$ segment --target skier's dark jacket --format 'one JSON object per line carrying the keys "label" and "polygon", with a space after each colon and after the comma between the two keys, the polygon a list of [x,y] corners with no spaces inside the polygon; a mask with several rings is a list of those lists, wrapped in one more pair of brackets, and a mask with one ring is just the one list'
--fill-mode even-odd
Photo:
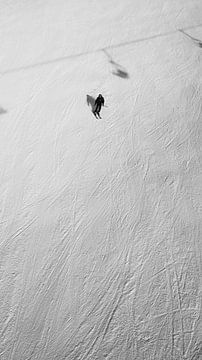
{"label": "skier's dark jacket", "polygon": [[100,95],[96,98],[95,103],[95,105],[101,105],[99,106],[103,105],[104,107],[104,99],[102,95]]}

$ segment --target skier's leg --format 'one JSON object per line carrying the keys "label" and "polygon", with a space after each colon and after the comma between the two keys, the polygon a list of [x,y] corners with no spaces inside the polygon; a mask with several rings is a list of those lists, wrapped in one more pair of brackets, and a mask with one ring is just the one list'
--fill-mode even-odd
{"label": "skier's leg", "polygon": [[98,105],[97,104],[94,106],[93,113],[96,114],[98,109]]}
{"label": "skier's leg", "polygon": [[99,116],[99,114],[101,109],[101,105],[99,104],[98,103],[97,110],[96,111]]}
{"label": "skier's leg", "polygon": [[100,115],[101,107],[101,103],[98,108],[97,113],[99,117],[100,118],[101,118]]}

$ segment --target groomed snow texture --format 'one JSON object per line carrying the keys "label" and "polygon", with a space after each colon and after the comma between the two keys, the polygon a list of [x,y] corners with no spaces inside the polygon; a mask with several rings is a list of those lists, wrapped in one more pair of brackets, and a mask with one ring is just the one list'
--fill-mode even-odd
{"label": "groomed snow texture", "polygon": [[[202,186],[202,0],[0,0],[0,360],[202,360],[201,292]],[[91,110],[91,105],[99,92],[104,96],[106,105],[101,112],[102,119],[96,119]]]}

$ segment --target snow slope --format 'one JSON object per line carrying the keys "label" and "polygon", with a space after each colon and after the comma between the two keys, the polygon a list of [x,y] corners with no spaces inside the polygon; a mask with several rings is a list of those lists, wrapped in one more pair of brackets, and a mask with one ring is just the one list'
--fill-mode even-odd
{"label": "snow slope", "polygon": [[[0,360],[7,360],[186,360],[202,360],[201,303],[202,170],[202,112],[201,108],[202,4],[200,0],[109,0],[56,0],[15,0],[0,0],[0,31],[1,37],[0,72],[0,232]],[[86,97],[95,97],[102,92],[106,101],[101,120],[94,118]]]}

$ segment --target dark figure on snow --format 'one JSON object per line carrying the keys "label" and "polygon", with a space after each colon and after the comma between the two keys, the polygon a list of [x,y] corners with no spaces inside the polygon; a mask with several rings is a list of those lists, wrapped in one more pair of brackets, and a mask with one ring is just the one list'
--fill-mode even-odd
{"label": "dark figure on snow", "polygon": [[102,105],[104,106],[104,101],[105,101],[103,96],[100,93],[99,96],[96,98],[94,106],[94,110],[93,112],[96,117],[97,114],[100,118],[100,113]]}

